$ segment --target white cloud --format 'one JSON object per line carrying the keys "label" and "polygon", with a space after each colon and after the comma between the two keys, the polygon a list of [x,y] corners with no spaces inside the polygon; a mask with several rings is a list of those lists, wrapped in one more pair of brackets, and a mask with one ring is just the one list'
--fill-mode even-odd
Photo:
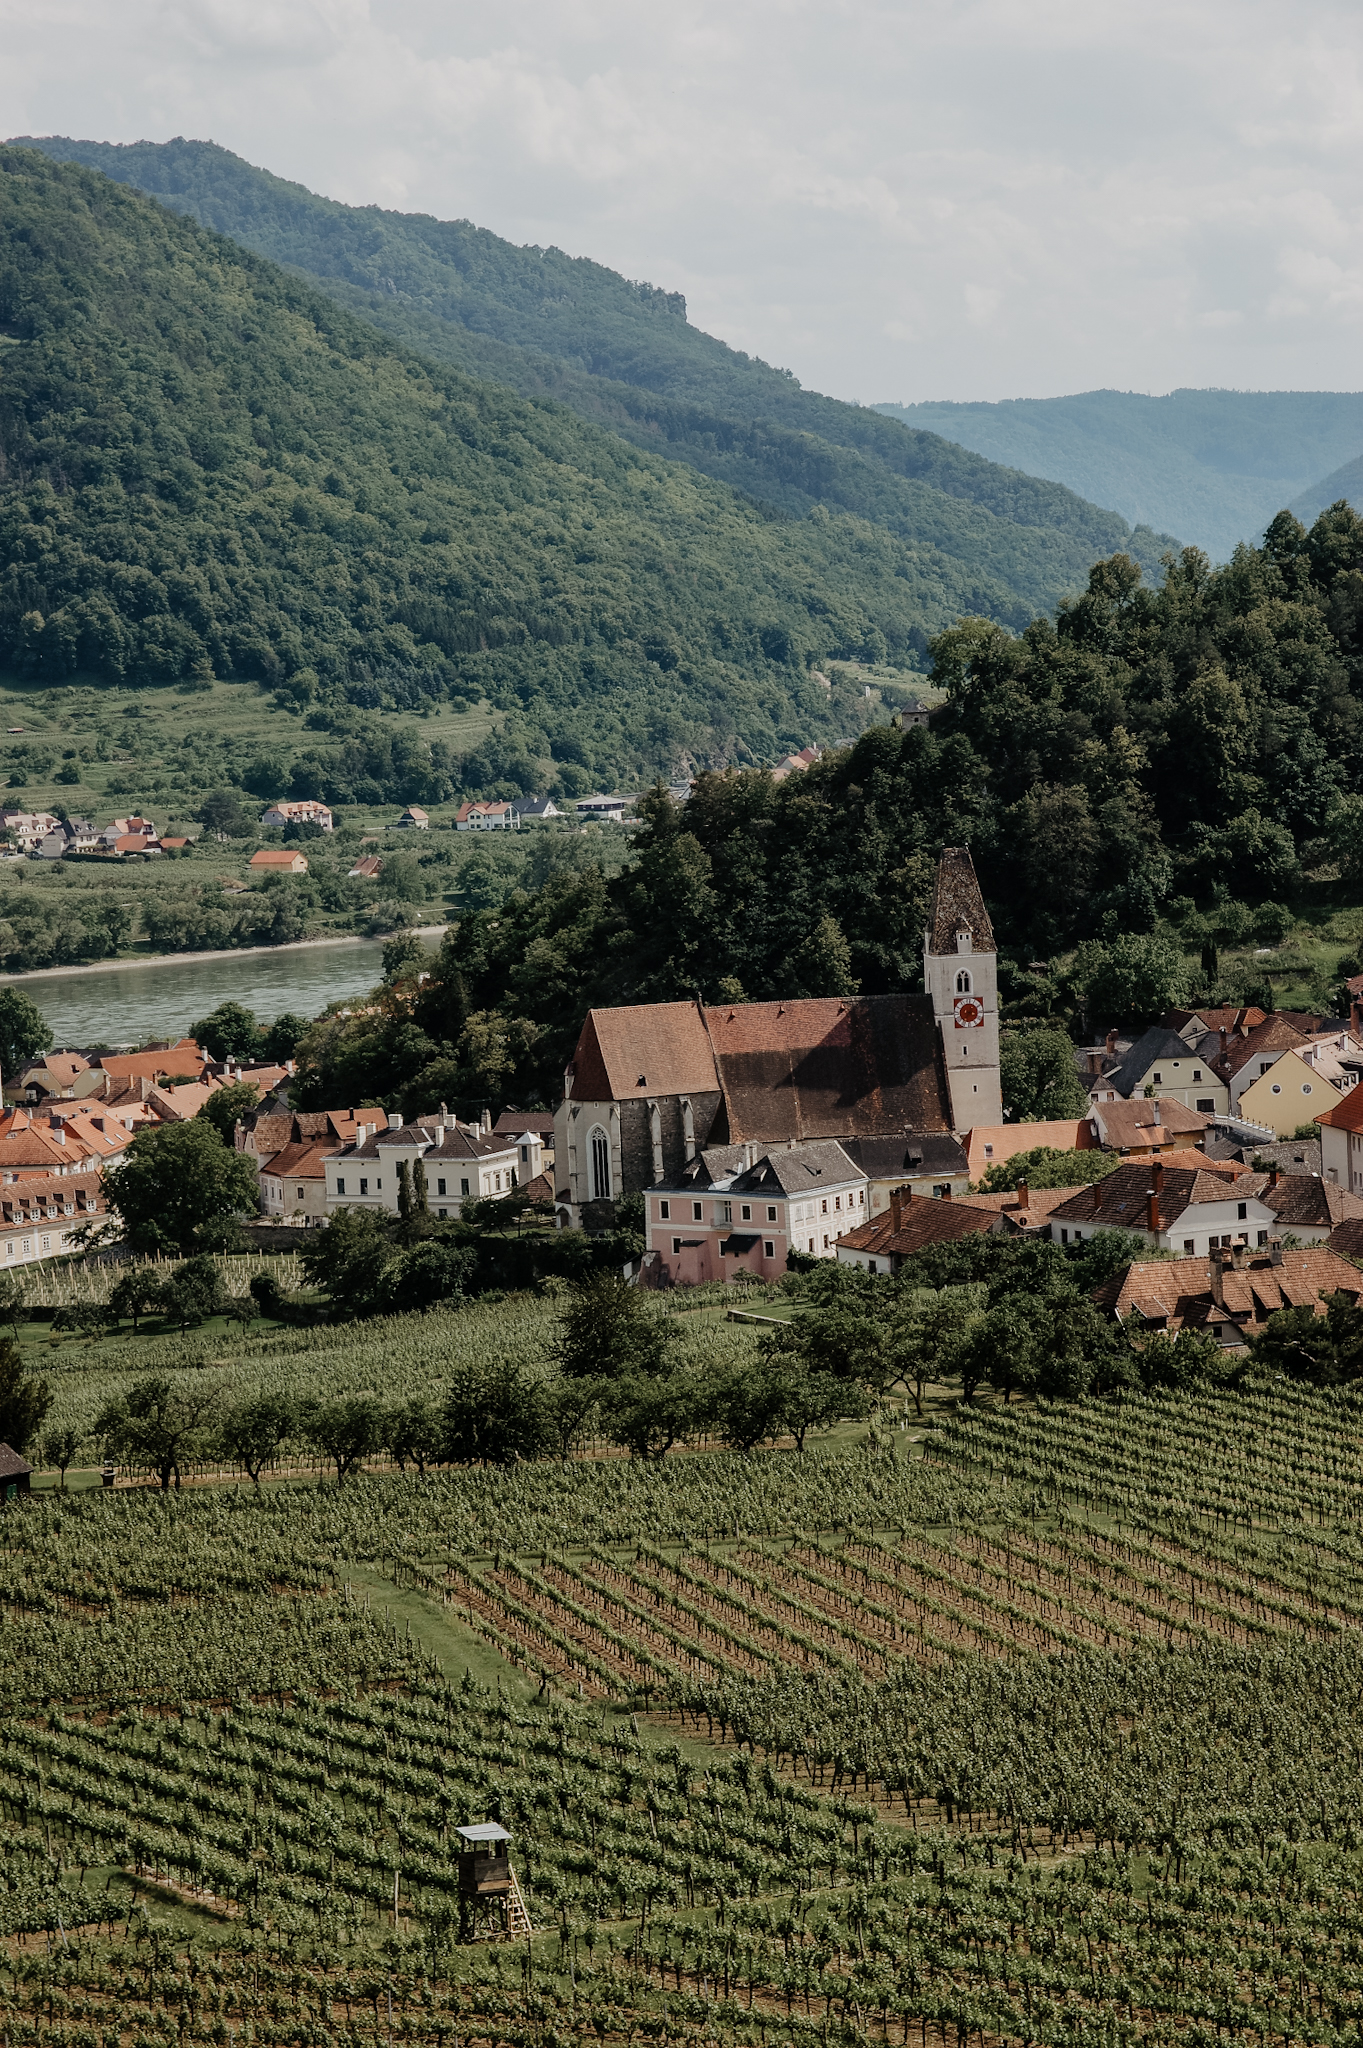
{"label": "white cloud", "polygon": [[204,135],[333,197],[471,218],[517,241],[552,243],[685,292],[700,324],[840,395],[995,397],[1115,385],[1356,386],[1363,325],[1363,21],[1343,0],[1151,0],[1139,11],[1120,0],[678,0],[666,11],[617,0],[174,0],[0,0],[0,131],[130,138]]}

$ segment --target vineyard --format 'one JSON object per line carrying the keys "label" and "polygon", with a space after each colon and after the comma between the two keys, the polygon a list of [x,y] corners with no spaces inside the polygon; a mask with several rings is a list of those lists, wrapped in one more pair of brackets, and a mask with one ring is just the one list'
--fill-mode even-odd
{"label": "vineyard", "polygon": [[[576,1462],[303,1485],[59,1496],[0,1517],[0,2036],[5,2048],[155,2048],[231,2037],[320,2048],[370,2040],[550,2047],[573,2040],[975,2048],[1006,2042],[1355,2043],[1363,2035],[1363,1406],[1354,1395],[1272,1390],[972,1413],[910,1445],[897,1430],[850,1449]],[[401,1323],[257,1341],[234,1350],[224,1373],[357,1374],[438,1377],[448,1344],[468,1342],[478,1315],[423,1319],[425,1359]],[[513,1946],[461,1945],[452,1829],[491,1815],[507,1826],[536,1933]],[[544,1337],[537,1305],[504,1303],[502,1341],[530,1352]]]}

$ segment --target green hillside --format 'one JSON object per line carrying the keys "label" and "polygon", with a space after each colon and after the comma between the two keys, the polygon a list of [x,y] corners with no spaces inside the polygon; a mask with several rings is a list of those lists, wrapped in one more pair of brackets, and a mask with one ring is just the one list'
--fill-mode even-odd
{"label": "green hillside", "polygon": [[1363,455],[1359,455],[1336,469],[1294,499],[1289,509],[1302,521],[1313,521],[1322,511],[1341,500],[1348,501],[1356,510],[1363,505]]}
{"label": "green hillside", "polygon": [[730,348],[686,322],[684,299],[555,249],[519,248],[472,224],[340,205],[251,166],[216,145],[190,141],[115,145],[56,138],[23,138],[27,144],[130,183],[316,283],[342,304],[423,353],[537,398],[550,398],[640,447],[687,463],[792,517],[821,506],[854,514],[945,557],[950,606],[984,612],[1016,627],[1081,588],[1093,558],[1123,548],[1153,571],[1171,542],[1166,535],[1128,531],[1125,521],[1046,481],[985,461],[935,434],[889,423],[876,412],[803,391],[791,375]]}
{"label": "green hillside", "polygon": [[639,452],[563,410],[418,358],[280,269],[98,174],[19,149],[0,149],[0,443],[6,467],[0,493],[0,663],[48,684],[82,674],[141,686],[251,677],[326,726],[336,706],[417,711],[438,700],[518,711],[521,757],[576,765],[587,779],[640,776],[678,761],[763,757],[797,741],[855,731],[868,713],[862,698],[812,678],[809,664],[828,656],[910,659],[935,621],[972,607],[979,593],[938,550],[822,508],[801,521],[775,517],[689,469]]}
{"label": "green hillside", "polygon": [[1308,521],[1332,499],[1322,496],[1308,506],[1300,494],[1363,447],[1363,392],[1251,392],[1181,389],[1160,397],[1106,389],[1051,399],[1022,399],[991,403],[883,404],[875,410],[913,426],[947,436],[995,462],[1016,465],[1118,509],[1129,520],[1174,531],[1218,560],[1228,559],[1238,541],[1256,541],[1271,518],[1287,505]]}

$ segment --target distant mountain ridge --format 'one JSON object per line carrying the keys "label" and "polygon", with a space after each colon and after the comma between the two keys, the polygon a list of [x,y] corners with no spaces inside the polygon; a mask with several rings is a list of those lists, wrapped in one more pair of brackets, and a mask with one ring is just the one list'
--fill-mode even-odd
{"label": "distant mountain ridge", "polygon": [[1082,496],[1114,507],[1131,521],[1177,532],[1218,560],[1227,559],[1239,541],[1255,542],[1275,513],[1298,500],[1320,479],[1363,450],[1363,392],[1247,392],[1181,389],[1159,397],[1106,389],[1055,398],[963,403],[930,401],[911,405],[884,403],[874,409],[913,426],[937,432],[989,458],[1065,484]]}
{"label": "distant mountain ridge", "polygon": [[865,519],[918,549],[937,596],[926,605],[921,640],[962,612],[985,613],[1015,628],[1084,586],[1091,561],[1123,549],[1153,575],[1174,540],[1169,533],[1138,528],[1058,484],[981,457],[935,432],[888,422],[879,412],[804,391],[790,374],[732,349],[686,322],[684,298],[555,249],[523,249],[467,222],[340,205],[263,171],[213,144],[185,140],[121,145],[48,137],[17,140],[58,160],[81,163],[144,192],[293,271],[424,356],[563,406],[640,448],[692,466],[785,516],[803,518],[820,507]]}

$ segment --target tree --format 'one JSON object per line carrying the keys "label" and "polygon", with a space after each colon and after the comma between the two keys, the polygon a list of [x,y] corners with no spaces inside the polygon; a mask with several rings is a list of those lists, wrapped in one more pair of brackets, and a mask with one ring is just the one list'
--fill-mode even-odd
{"label": "tree", "polygon": [[172,1273],[162,1286],[162,1298],[167,1318],[177,1322],[182,1332],[192,1323],[203,1322],[223,1313],[226,1303],[226,1289],[219,1269],[211,1256],[203,1254],[189,1259]]}
{"label": "tree", "polygon": [[[1004,1192],[1016,1189],[1021,1182],[1035,1189],[1088,1185],[1103,1180],[1124,1163],[1119,1155],[1093,1147],[1080,1151],[1067,1151],[1048,1146],[1040,1146],[1014,1153],[989,1167],[979,1184],[982,1192]],[[1025,1127],[1017,1131],[1020,1138],[1025,1136]]]}
{"label": "tree", "polygon": [[215,1130],[197,1118],[183,1123],[156,1126],[139,1131],[131,1141],[124,1164],[106,1180],[110,1204],[122,1220],[126,1240],[137,1252],[189,1252],[203,1227],[242,1212],[254,1213],[258,1205],[256,1172],[247,1156],[225,1148]]}
{"label": "tree", "polygon": [[791,1435],[802,1452],[809,1429],[830,1427],[837,1420],[860,1419],[870,1410],[866,1394],[853,1379],[808,1369],[797,1334],[793,1328],[763,1335],[756,1365],[746,1362],[723,1373],[708,1387],[705,1405],[705,1424],[733,1448],[747,1452],[763,1442]]}
{"label": "tree", "polygon": [[260,1089],[255,1083],[236,1082],[224,1085],[212,1092],[197,1113],[196,1121],[203,1121],[213,1128],[224,1146],[234,1150],[235,1126],[260,1100]]}
{"label": "tree", "polygon": [[174,1383],[168,1375],[146,1376],[107,1403],[96,1418],[93,1434],[103,1441],[107,1457],[155,1473],[163,1490],[181,1487],[183,1466],[209,1456],[215,1440],[219,1395],[215,1387],[196,1382],[194,1376],[184,1374]]}
{"label": "tree", "polygon": [[257,829],[255,817],[243,806],[239,793],[229,790],[223,790],[208,794],[195,813],[197,820],[212,832],[231,838],[244,838],[252,836]]}
{"label": "tree", "polygon": [[1305,1304],[1272,1314],[1262,1331],[1249,1339],[1249,1350],[1255,1367],[1324,1388],[1354,1380],[1363,1372],[1363,1309],[1343,1293],[1322,1294],[1324,1317]]}
{"label": "tree", "polygon": [[1112,1025],[1141,1029],[1152,1023],[1167,1009],[1182,1002],[1188,990],[1188,971],[1182,953],[1168,936],[1128,934],[1109,941],[1087,941],[1078,947],[1071,977],[1083,1001],[1089,1031]]}
{"label": "tree", "polygon": [[1021,1121],[1041,1121],[1079,1118],[1088,1112],[1088,1100],[1075,1068],[1073,1044],[1063,1031],[1039,1028],[1004,1034],[1000,1047],[1000,1070],[1004,1113]]}
{"label": "tree", "polygon": [[46,1382],[26,1373],[20,1349],[12,1338],[0,1339],[0,1441],[22,1456],[35,1437],[53,1403],[54,1395]]}
{"label": "tree", "polygon": [[0,1075],[8,1083],[13,1081],[21,1069],[39,1053],[48,1049],[53,1044],[53,1033],[40,1009],[22,990],[7,987],[0,990]]}
{"label": "tree", "polygon": [[664,1373],[629,1370],[612,1377],[602,1400],[602,1417],[606,1435],[636,1456],[659,1460],[677,1443],[698,1432],[704,1425],[707,1407],[705,1382],[684,1368]]}
{"label": "tree", "polygon": [[677,1334],[645,1294],[613,1273],[598,1273],[567,1287],[559,1317],[559,1363],[565,1376],[615,1379],[627,1375],[650,1377],[666,1373],[670,1349]]}
{"label": "tree", "polygon": [[301,1413],[301,1428],[306,1440],[336,1467],[338,1485],[361,1468],[364,1462],[382,1447],[385,1431],[383,1411],[373,1395],[365,1393],[328,1403],[312,1402],[306,1404]]}
{"label": "tree", "polygon": [[262,1470],[277,1458],[281,1449],[297,1429],[297,1411],[293,1402],[284,1394],[262,1394],[235,1404],[222,1419],[217,1446],[229,1461],[245,1470],[259,1489]]}
{"label": "tree", "polygon": [[52,1327],[55,1333],[82,1333],[91,1338],[97,1335],[102,1339],[106,1332],[109,1320],[109,1310],[105,1305],[93,1302],[85,1302],[61,1308],[53,1316]]}
{"label": "tree", "polygon": [[8,1324],[17,1336],[18,1329],[27,1318],[25,1289],[21,1276],[12,1272],[0,1273],[0,1321]]}
{"label": "tree", "polygon": [[191,1027],[190,1034],[205,1051],[210,1059],[217,1062],[253,1060],[259,1056],[260,1032],[253,1012],[237,1001],[228,999]]}
{"label": "tree", "polygon": [[387,1276],[398,1255],[390,1235],[390,1220],[376,1211],[348,1208],[337,1211],[326,1229],[306,1233],[298,1255],[310,1285],[327,1293],[337,1311],[353,1317],[381,1312],[388,1305]]}
{"label": "tree", "polygon": [[164,1303],[162,1281],[148,1268],[135,1266],[126,1271],[116,1283],[109,1296],[108,1309],[115,1320],[130,1319],[136,1334],[140,1316],[162,1309]]}
{"label": "tree", "polygon": [[468,1246],[427,1240],[400,1254],[385,1270],[378,1304],[391,1313],[430,1308],[442,1302],[460,1301],[474,1278],[477,1264],[476,1253]]}
{"label": "tree", "polygon": [[464,1361],[457,1366],[442,1411],[442,1453],[451,1463],[505,1465],[540,1456],[550,1444],[549,1425],[541,1387],[529,1379],[513,1360],[497,1359],[488,1362]]}
{"label": "tree", "polygon": [[283,1064],[292,1059],[300,1042],[310,1028],[310,1020],[296,1013],[284,1012],[265,1028],[260,1048],[260,1055],[269,1062]]}
{"label": "tree", "polygon": [[929,1384],[953,1378],[953,1361],[973,1317],[972,1299],[963,1291],[938,1293],[928,1302],[920,1303],[915,1291],[903,1295],[889,1323],[888,1350],[893,1372],[909,1388],[918,1417],[923,1415],[923,1397]]}
{"label": "tree", "polygon": [[1201,1383],[1223,1381],[1227,1375],[1228,1354],[1209,1332],[1186,1327],[1173,1334],[1158,1332],[1134,1347],[1134,1360],[1141,1385],[1146,1389],[1185,1392]]}
{"label": "tree", "polygon": [[381,956],[382,979],[386,983],[397,983],[430,969],[432,955],[414,932],[406,931],[394,934],[383,945]]}
{"label": "tree", "polygon": [[386,1424],[386,1445],[400,1468],[404,1471],[409,1460],[416,1465],[419,1475],[424,1476],[428,1465],[438,1462],[442,1455],[445,1430],[442,1416],[421,1394],[410,1398],[390,1411]]}
{"label": "tree", "polygon": [[76,1455],[82,1441],[79,1431],[69,1426],[50,1429],[42,1439],[40,1455],[44,1465],[59,1472],[62,1492],[66,1490],[66,1474]]}

